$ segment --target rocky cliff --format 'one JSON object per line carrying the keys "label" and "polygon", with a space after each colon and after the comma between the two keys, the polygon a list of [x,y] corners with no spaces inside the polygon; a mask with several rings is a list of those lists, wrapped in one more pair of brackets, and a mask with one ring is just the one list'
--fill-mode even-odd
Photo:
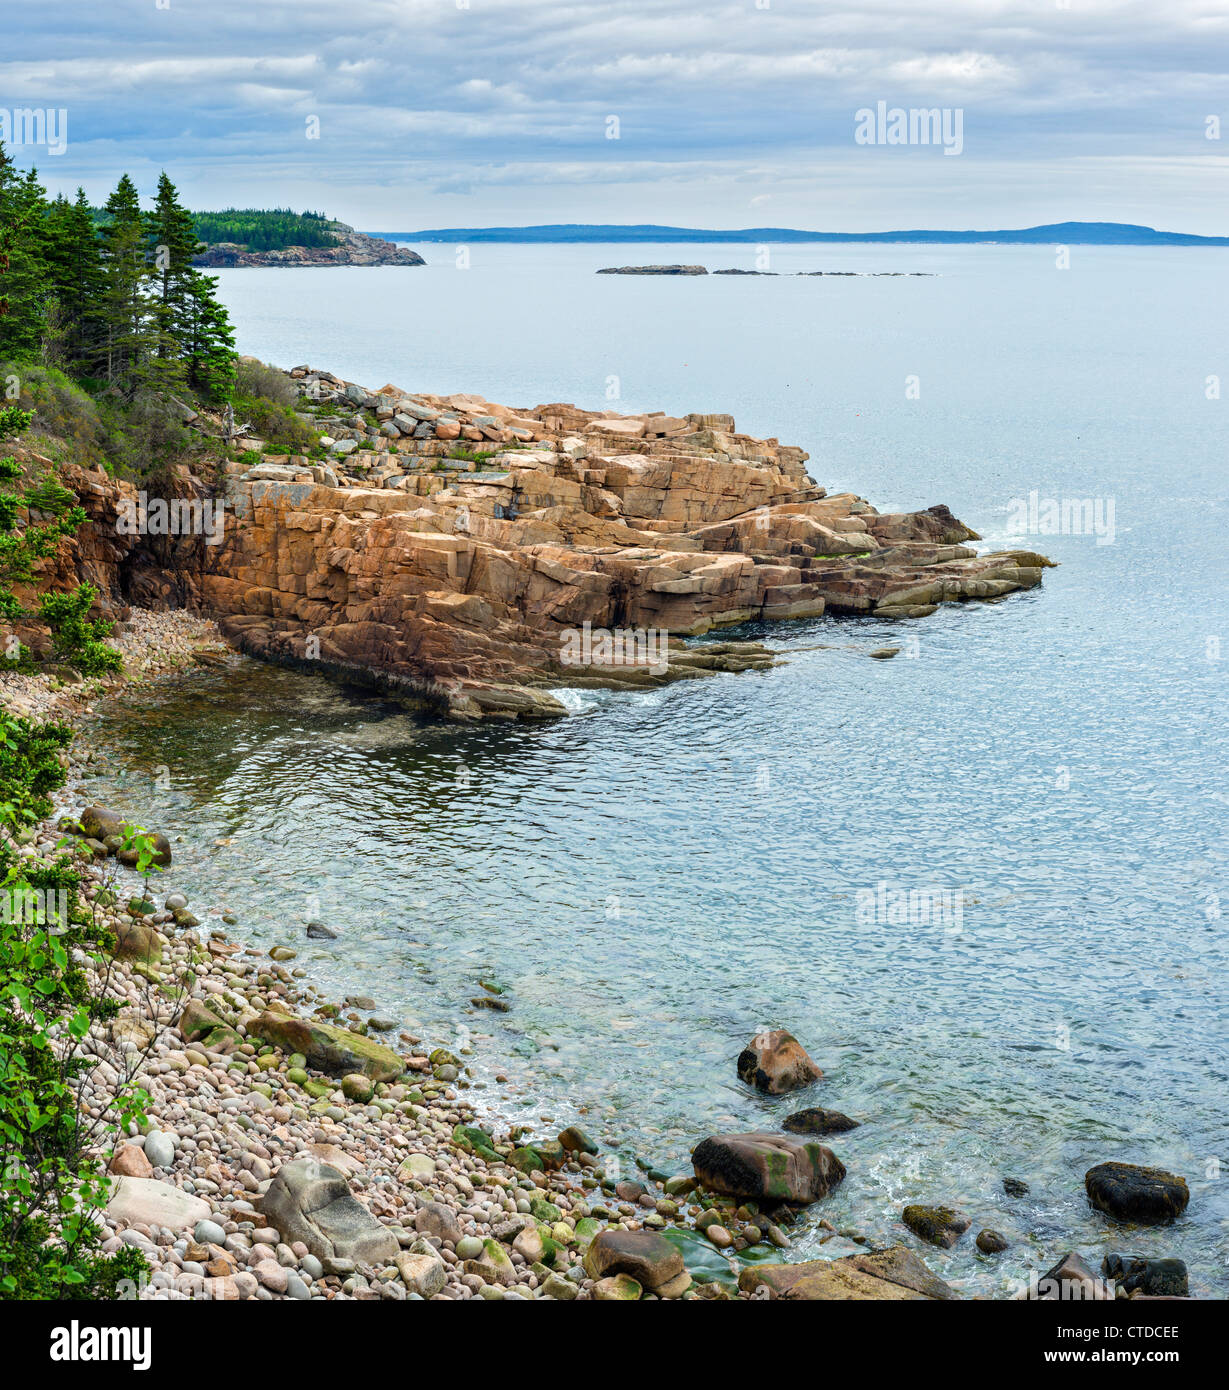
{"label": "rocky cliff", "polygon": [[[1039,584],[1045,559],[1028,551],[980,554],[966,542],[978,539],[944,507],[886,515],[852,493],[829,496],[807,476],[803,450],[739,433],[727,414],[617,416],[558,403],[511,409],[472,395],[414,395],[389,384],[376,392],[302,366],[291,373],[315,404],[329,461],[263,455],[255,467],[232,462],[216,496],[224,524],[209,544],[199,535],[124,534],[116,518],[134,505],[135,488],[92,473],[75,481],[94,523],[77,543],[77,569],[118,602],[197,607],[217,615],[233,643],[261,658],[307,664],[432,702],[454,717],[535,717],[565,712],[549,686],[643,684],[772,665],[773,654],[755,642],[686,642],[724,625],[834,613],[905,619],[927,616],[940,604],[993,599]],[[207,499],[206,484],[181,469],[178,484],[184,498]]]}

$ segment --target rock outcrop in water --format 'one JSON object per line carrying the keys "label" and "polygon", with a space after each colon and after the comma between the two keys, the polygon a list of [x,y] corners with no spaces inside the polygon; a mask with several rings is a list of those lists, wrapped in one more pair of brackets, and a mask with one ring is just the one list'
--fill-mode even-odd
{"label": "rock outcrop in water", "polygon": [[[978,538],[941,504],[919,512],[882,514],[855,494],[829,495],[806,474],[804,450],[739,433],[729,414],[619,415],[554,403],[511,409],[471,395],[413,395],[389,384],[376,392],[302,366],[291,372],[314,407],[328,461],[264,454],[260,440],[242,441],[261,461],[229,464],[219,495],[225,523],[209,545],[198,535],[133,535],[117,524],[117,511],[135,506],[135,488],[91,472],[74,481],[95,524],[76,543],[77,571],[117,602],[196,607],[217,615],[230,641],[257,657],[309,666],[428,701],[457,718],[556,716],[567,711],[549,687],[654,685],[674,680],[771,666],[775,655],[757,642],[684,642],[724,625],[837,613],[915,619],[943,604],[996,599],[1039,583],[1046,559],[1028,551],[981,554],[965,543]],[[177,487],[203,506],[209,486],[181,468]]]}

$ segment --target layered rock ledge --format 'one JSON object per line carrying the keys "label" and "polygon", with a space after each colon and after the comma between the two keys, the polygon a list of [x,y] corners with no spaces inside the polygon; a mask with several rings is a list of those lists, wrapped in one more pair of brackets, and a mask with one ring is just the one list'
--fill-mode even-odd
{"label": "layered rock ledge", "polygon": [[[431,703],[454,718],[541,717],[567,713],[551,687],[644,685],[772,666],[775,654],[757,642],[687,642],[725,625],[836,614],[919,619],[945,603],[996,599],[1039,584],[1046,558],[1025,550],[982,554],[966,543],[980,539],[940,504],[915,512],[883,514],[854,493],[830,495],[806,473],[803,449],[740,433],[728,414],[621,415],[557,403],[511,408],[471,395],[414,395],[390,384],[374,391],[305,366],[293,369],[325,457],[269,456],[260,440],[242,440],[248,461],[229,464],[213,499],[225,521],[212,540],[125,535],[116,515],[136,505],[134,488],[91,474],[76,482],[96,526],[80,543],[78,570],[107,593],[150,606],[191,606],[216,615],[230,642],[259,658],[301,664]],[[187,498],[210,502],[210,486],[181,469],[179,485]]]}

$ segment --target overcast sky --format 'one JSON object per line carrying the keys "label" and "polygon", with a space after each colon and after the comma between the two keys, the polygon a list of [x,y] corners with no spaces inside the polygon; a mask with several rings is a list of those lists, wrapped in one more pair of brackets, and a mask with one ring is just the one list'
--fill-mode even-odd
{"label": "overcast sky", "polygon": [[[164,166],[195,208],[285,205],[318,208],[368,230],[556,222],[654,222],[717,227],[777,225],[831,230],[1020,226],[1068,219],[1125,221],[1214,235],[1229,232],[1229,0],[636,0],[54,0],[7,5],[0,50],[0,108],[67,108],[68,148],[58,156],[30,145],[13,151],[21,164],[36,163],[50,186],[102,198],[125,169],[148,191]],[[962,111],[963,153],[949,157],[939,146],[855,144],[855,112],[878,104]],[[1210,117],[1224,121],[1224,140],[1207,139]]]}

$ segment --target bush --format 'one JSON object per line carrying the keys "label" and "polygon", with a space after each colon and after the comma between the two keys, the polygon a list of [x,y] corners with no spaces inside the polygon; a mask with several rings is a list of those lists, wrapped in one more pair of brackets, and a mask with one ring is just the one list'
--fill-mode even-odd
{"label": "bush", "polygon": [[258,398],[270,401],[277,405],[292,406],[298,401],[299,394],[295,381],[280,369],[251,358],[240,358],[236,366],[234,389],[236,396],[249,399]]}
{"label": "bush", "polygon": [[99,967],[114,943],[103,922],[80,896],[80,878],[67,854],[43,860],[18,855],[14,842],[50,811],[49,797],[65,780],[59,757],[72,738],[66,726],[38,723],[0,711],[0,1068],[4,1076],[0,1108],[0,1299],[114,1298],[119,1279],[137,1279],[145,1268],[143,1256],[129,1248],[110,1258],[100,1251],[101,1232],[94,1216],[110,1189],[100,1163],[102,1145],[123,1125],[144,1120],[145,1094],[129,1084],[120,1086],[110,1100],[115,1124],[93,1119],[80,1108],[79,1089],[97,1064],[81,1047],[92,1024],[115,1016],[120,1004],[106,997],[105,971],[92,982],[85,967],[91,955]]}
{"label": "bush", "polygon": [[283,406],[261,397],[237,397],[233,400],[236,424],[247,424],[253,433],[265,442],[267,452],[277,454],[308,454],[318,446],[319,432],[305,424],[289,406]]}
{"label": "bush", "polygon": [[90,468],[106,457],[109,432],[92,397],[57,369],[40,366],[20,366],[10,362],[0,363],[0,377],[6,385],[6,396],[17,393],[10,403],[32,414],[27,441],[40,452],[50,452],[54,444],[62,441],[69,446],[72,460]]}

